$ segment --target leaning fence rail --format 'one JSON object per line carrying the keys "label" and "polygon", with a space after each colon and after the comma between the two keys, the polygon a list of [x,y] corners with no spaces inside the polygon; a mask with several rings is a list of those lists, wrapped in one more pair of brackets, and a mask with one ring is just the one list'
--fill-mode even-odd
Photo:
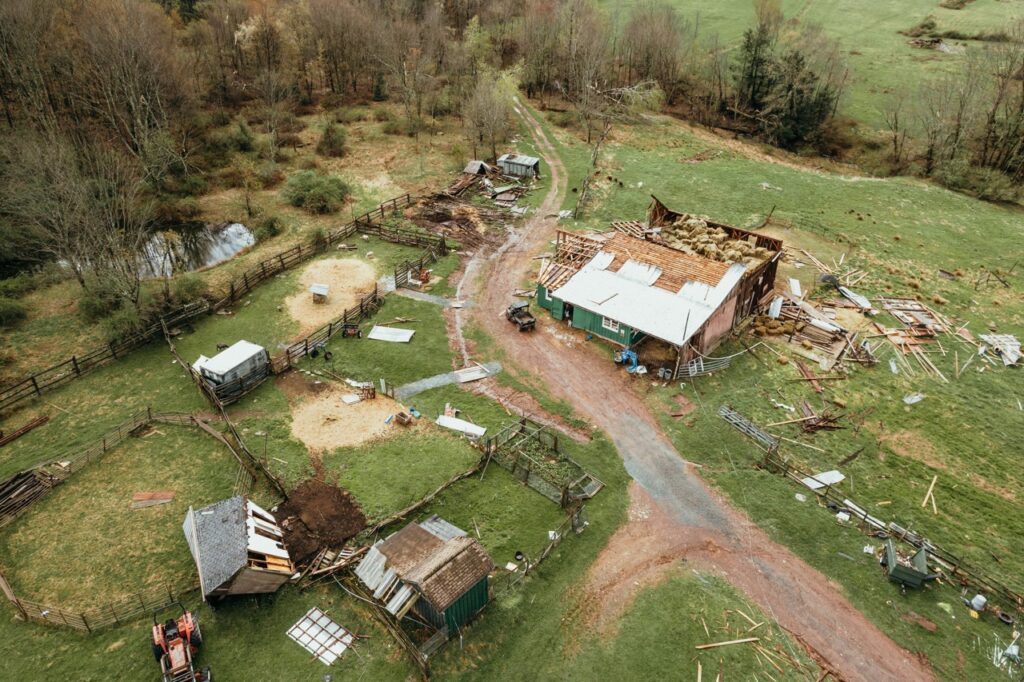
{"label": "leaning fence rail", "polygon": [[[984,572],[948,551],[927,540],[922,536],[891,522],[887,523],[867,513],[864,506],[858,504],[839,492],[831,484],[812,491],[827,502],[839,508],[848,510],[852,518],[857,520],[861,528],[873,532],[882,531],[919,549],[925,549],[930,558],[942,565],[952,576],[968,584],[972,584],[992,594],[997,595],[1020,611],[1024,611],[1024,593],[1019,592],[988,576]],[[813,477],[813,473],[803,470],[779,454],[778,450],[761,448],[766,453],[759,467],[780,475],[803,485],[804,478]],[[719,414],[736,427],[735,421],[727,418],[725,414],[735,413],[723,406]],[[737,429],[754,440],[761,440],[744,429]]]}
{"label": "leaning fence rail", "polygon": [[370,233],[396,243],[424,246],[446,253],[447,249],[443,237],[382,225],[374,221],[384,219],[389,211],[394,212],[412,204],[415,200],[409,193],[380,204],[377,208],[332,231],[305,244],[299,244],[257,263],[229,282],[226,291],[214,297],[213,302],[202,300],[189,303],[169,312],[139,332],[81,354],[72,355],[69,359],[0,388],[0,413],[22,402],[42,395],[107,364],[158,338],[164,327],[170,328],[187,322],[213,310],[219,310],[231,305],[249,293],[261,283],[321,253],[358,232]]}

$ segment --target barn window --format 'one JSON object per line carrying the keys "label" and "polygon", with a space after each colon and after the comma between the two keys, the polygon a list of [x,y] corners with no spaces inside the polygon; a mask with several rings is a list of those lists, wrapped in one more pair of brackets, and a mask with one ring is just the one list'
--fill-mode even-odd
{"label": "barn window", "polygon": [[602,317],[602,327],[607,330],[615,332],[619,332],[619,325],[618,321],[606,317]]}

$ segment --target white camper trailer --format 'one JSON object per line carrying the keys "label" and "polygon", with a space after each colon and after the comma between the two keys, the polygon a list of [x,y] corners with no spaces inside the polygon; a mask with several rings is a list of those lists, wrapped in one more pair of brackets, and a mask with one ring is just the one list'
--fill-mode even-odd
{"label": "white camper trailer", "polygon": [[266,367],[269,363],[269,355],[263,347],[244,340],[241,340],[211,358],[200,356],[193,366],[202,376],[215,385],[222,385],[252,374]]}

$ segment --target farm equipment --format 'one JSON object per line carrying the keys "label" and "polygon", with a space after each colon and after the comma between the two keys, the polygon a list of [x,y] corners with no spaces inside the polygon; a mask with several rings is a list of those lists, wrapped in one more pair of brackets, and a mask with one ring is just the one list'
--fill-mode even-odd
{"label": "farm equipment", "polygon": [[629,348],[624,349],[615,351],[614,358],[615,362],[626,366],[626,369],[629,374],[646,374],[646,367],[639,365],[637,352]]}
{"label": "farm equipment", "polygon": [[361,338],[361,330],[358,324],[347,323],[343,324],[341,333],[343,338]]}
{"label": "farm equipment", "polygon": [[180,604],[176,603],[183,613],[178,619],[169,618],[161,624],[157,617],[159,611],[153,612],[153,624],[151,636],[151,643],[153,654],[161,668],[162,682],[207,682],[212,679],[209,667],[197,670],[194,665],[194,657],[202,643],[202,636],[197,618]]}
{"label": "farm equipment", "polygon": [[507,320],[517,325],[520,332],[534,330],[536,319],[529,309],[529,302],[525,301],[520,301],[512,304],[507,308],[505,313]]}

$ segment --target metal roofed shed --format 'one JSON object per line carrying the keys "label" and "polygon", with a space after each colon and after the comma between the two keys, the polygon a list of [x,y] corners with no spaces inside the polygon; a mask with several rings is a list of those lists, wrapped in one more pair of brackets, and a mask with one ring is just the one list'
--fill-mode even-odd
{"label": "metal roofed shed", "polygon": [[190,507],[183,524],[183,531],[198,571],[203,599],[230,595],[274,592],[292,577],[295,570],[283,541],[283,532],[269,513],[243,496],[236,496],[197,510]]}
{"label": "metal roofed shed", "polygon": [[263,347],[245,340],[241,340],[211,358],[201,355],[193,365],[194,369],[211,382],[215,384],[222,384],[236,380],[265,368],[269,363],[269,355]]}
{"label": "metal roofed shed", "polygon": [[309,289],[313,296],[314,303],[324,303],[326,302],[329,290],[329,284],[313,283]]}
{"label": "metal roofed shed", "polygon": [[492,169],[489,165],[483,161],[479,160],[470,160],[463,170],[463,173],[473,175],[485,175]]}
{"label": "metal roofed shed", "polygon": [[516,154],[504,154],[496,160],[503,174],[518,177],[540,177],[540,158]]}
{"label": "metal roofed shed", "polygon": [[440,630],[454,631],[468,623],[489,601],[488,577],[495,565],[478,541],[467,536],[465,532],[437,516],[433,516],[420,523],[411,523],[371,548],[355,570],[356,574],[390,614],[401,620],[410,610]]}

